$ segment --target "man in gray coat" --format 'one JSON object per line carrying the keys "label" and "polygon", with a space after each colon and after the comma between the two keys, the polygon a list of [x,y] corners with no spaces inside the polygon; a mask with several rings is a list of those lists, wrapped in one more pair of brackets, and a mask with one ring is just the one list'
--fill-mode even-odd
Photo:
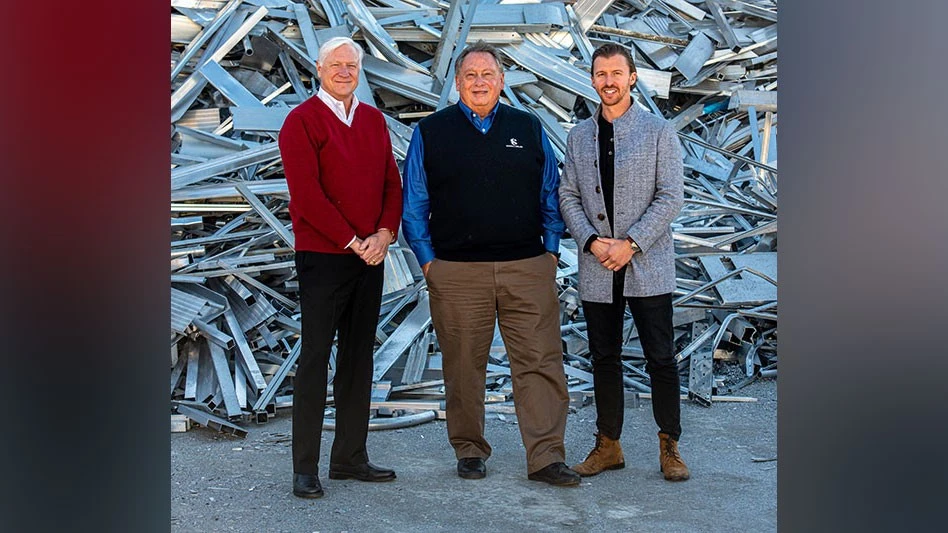
{"label": "man in gray coat", "polygon": [[582,476],[591,476],[609,469],[624,468],[624,459],[619,440],[622,428],[624,399],[621,354],[624,308],[628,304],[639,335],[652,388],[653,414],[659,428],[660,466],[666,480],[688,480],[689,472],[677,449],[680,432],[679,371],[673,354],[672,294],[676,287],[674,247],[670,225],[683,205],[683,161],[675,130],[666,120],[634,107],[630,93],[638,75],[628,50],[612,42],[597,48],[592,59],[592,83],[602,102],[594,116],[575,126],[569,134],[567,152],[559,190],[561,213],[574,240],[583,247],[579,265],[580,292],[586,322],[593,368],[598,429],[595,446],[584,462],[572,468]]}

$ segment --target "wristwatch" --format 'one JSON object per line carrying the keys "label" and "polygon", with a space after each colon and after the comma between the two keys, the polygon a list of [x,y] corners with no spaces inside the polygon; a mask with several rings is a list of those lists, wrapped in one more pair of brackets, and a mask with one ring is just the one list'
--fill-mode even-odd
{"label": "wristwatch", "polygon": [[626,240],[630,245],[633,252],[633,253],[637,253],[641,252],[641,249],[637,243],[633,240],[631,236],[626,236]]}

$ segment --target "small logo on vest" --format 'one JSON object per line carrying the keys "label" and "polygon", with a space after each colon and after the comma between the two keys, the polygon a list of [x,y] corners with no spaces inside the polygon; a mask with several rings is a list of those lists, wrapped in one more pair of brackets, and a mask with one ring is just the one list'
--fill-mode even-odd
{"label": "small logo on vest", "polygon": [[520,145],[519,146],[517,139],[515,138],[511,138],[509,144],[505,146],[508,148],[514,148],[521,149],[524,147]]}

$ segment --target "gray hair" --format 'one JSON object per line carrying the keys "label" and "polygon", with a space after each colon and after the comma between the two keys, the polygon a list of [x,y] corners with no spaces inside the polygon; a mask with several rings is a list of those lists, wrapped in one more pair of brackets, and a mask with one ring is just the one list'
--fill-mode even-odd
{"label": "gray hair", "polygon": [[490,44],[482,40],[478,41],[465,47],[458,56],[455,63],[455,73],[456,77],[460,76],[460,68],[467,56],[473,53],[486,53],[491,55],[494,59],[500,72],[503,73],[503,67],[502,58],[497,48]]}
{"label": "gray hair", "polygon": [[318,52],[318,60],[320,64],[324,64],[328,56],[328,55],[338,48],[344,45],[349,45],[356,51],[358,58],[359,65],[361,66],[364,55],[363,49],[349,37],[334,37],[323,43]]}

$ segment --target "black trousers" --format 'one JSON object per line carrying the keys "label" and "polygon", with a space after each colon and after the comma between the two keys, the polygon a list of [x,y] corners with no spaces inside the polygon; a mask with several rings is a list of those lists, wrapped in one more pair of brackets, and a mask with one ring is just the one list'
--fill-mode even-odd
{"label": "black trousers", "polygon": [[678,366],[674,359],[672,293],[646,297],[623,297],[624,270],[614,273],[612,304],[582,301],[593,367],[595,400],[597,411],[597,427],[599,432],[612,439],[620,438],[623,422],[624,394],[621,354],[624,307],[628,304],[641,342],[651,383],[653,416],[661,431],[678,440],[681,434]]}
{"label": "black trousers", "polygon": [[335,361],[334,400],[336,411],[336,429],[330,456],[330,464],[354,465],[368,462],[366,446],[373,367],[373,349],[380,308],[384,271],[383,265],[369,266],[355,254],[333,254],[298,251],[295,258],[299,281],[302,318],[302,346],[294,382],[293,421],[293,467],[295,473],[317,474],[320,454],[320,445],[327,390],[328,366],[333,338],[338,331],[338,348]]}

